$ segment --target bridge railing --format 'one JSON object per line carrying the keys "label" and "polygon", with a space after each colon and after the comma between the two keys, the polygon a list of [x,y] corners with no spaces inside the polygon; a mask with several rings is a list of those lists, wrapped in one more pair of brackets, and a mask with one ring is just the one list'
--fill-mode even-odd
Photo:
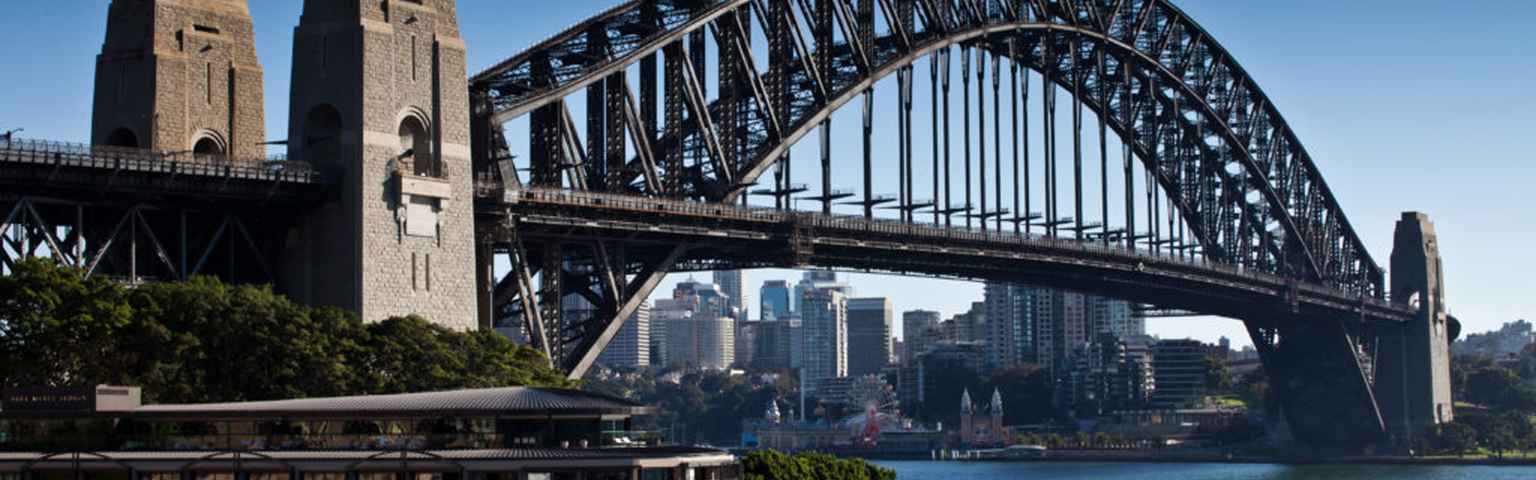
{"label": "bridge railing", "polygon": [[283,157],[276,157],[243,159],[222,155],[197,154],[192,152],[166,152],[144,149],[33,139],[0,140],[0,162],[66,167],[225,178],[292,183],[320,183],[320,174],[306,162],[290,161]]}
{"label": "bridge railing", "polygon": [[[611,209],[645,213],[676,215],[722,221],[770,224],[798,223],[819,230],[873,233],[892,238],[922,238],[956,240],[969,243],[1015,245],[1023,247],[1073,251],[1132,260],[1139,264],[1193,267],[1251,281],[1273,285],[1286,285],[1318,295],[1339,297],[1344,293],[1324,285],[1302,282],[1236,265],[1220,263],[1199,255],[1182,257],[1145,249],[1127,249],[1121,244],[1053,237],[1037,234],[1022,234],[1009,231],[987,231],[961,226],[948,227],[936,225],[908,223],[892,219],[869,219],[862,216],[790,211],[768,207],[715,204],[629,195],[554,189],[507,189],[505,198],[509,203],[526,202]],[[1359,301],[1376,307],[1393,307],[1388,302],[1365,297]]]}

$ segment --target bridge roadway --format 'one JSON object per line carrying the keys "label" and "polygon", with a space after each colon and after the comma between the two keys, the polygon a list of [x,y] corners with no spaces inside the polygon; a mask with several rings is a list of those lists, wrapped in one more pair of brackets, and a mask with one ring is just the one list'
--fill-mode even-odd
{"label": "bridge roadway", "polygon": [[0,141],[0,185],[5,185],[7,192],[24,192],[32,196],[56,196],[66,198],[80,198],[81,194],[94,195],[112,194],[111,204],[123,204],[127,198],[158,199],[230,200],[240,202],[300,202],[323,190],[323,178],[305,163],[266,159],[234,160],[222,156],[194,155],[190,152],[159,152],[143,149],[101,146],[25,139],[12,141]]}
{"label": "bridge roadway", "polygon": [[1108,246],[1096,242],[954,228],[877,219],[554,189],[511,189],[482,196],[481,214],[510,215],[524,241],[620,241],[626,245],[651,245],[662,249],[685,244],[689,248],[679,267],[706,269],[723,261],[732,266],[789,268],[812,266],[970,279],[1043,284],[1206,314],[1253,320],[1331,316],[1395,324],[1411,320],[1415,313],[1410,307],[1272,275],[1194,259]]}

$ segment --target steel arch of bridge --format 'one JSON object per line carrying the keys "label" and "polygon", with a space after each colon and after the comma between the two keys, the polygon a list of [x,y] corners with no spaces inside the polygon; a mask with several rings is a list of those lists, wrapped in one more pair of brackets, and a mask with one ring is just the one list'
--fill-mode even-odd
{"label": "steel arch of bridge", "polygon": [[[1156,180],[1210,259],[1379,299],[1384,297],[1382,270],[1369,255],[1296,135],[1247,72],[1201,27],[1166,0],[883,0],[860,3],[865,9],[878,2],[888,32],[877,32],[869,10],[856,9],[851,0],[636,0],[612,8],[472,78],[479,169],[483,174],[495,166],[508,173],[511,164],[499,124],[528,114],[533,116],[532,186],[600,190],[713,202],[734,202],[802,137],[890,74],[902,75],[909,96],[912,64],[925,56],[947,55],[957,45],[1003,55],[1069,91],[1107,122]],[[701,46],[710,32],[723,57],[722,76],[731,75],[744,87],[711,103],[702,95],[702,55],[684,61],[684,45]],[[584,152],[562,99],[585,89],[606,86],[608,93],[589,97],[588,106],[623,119],[602,132],[588,131],[590,153]],[[576,335],[567,369],[582,372],[623,320]],[[755,17],[769,38],[769,72],[759,72],[751,57],[749,22]],[[667,51],[666,119],[658,122],[655,82],[658,52]],[[638,105],[624,72],[638,64],[643,74]],[[604,291],[637,293],[608,273]],[[632,301],[608,306],[621,319],[628,316]],[[626,129],[639,151],[631,159],[624,154]],[[684,165],[690,152],[707,152],[693,165]],[[660,265],[645,274],[663,276],[670,265]],[[808,41],[800,25],[802,19],[814,35]],[[1135,235],[1124,235],[1133,248]]]}

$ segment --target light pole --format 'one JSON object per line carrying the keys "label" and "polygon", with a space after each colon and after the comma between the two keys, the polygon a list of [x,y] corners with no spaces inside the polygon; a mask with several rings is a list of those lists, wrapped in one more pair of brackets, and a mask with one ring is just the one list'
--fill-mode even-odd
{"label": "light pole", "polygon": [[15,134],[25,130],[22,128],[14,128],[16,129],[9,130],[2,134],[0,134],[0,138],[3,138],[6,148],[10,148],[13,142]]}

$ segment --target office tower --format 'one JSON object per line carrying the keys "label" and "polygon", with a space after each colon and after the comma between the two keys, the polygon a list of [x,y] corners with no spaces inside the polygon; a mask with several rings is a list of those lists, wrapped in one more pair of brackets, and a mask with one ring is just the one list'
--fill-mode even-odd
{"label": "office tower", "polygon": [[608,345],[600,355],[597,362],[610,368],[621,369],[644,369],[650,365],[651,321],[651,305],[641,304],[615,335]]}
{"label": "office tower", "polygon": [[791,313],[791,289],[787,281],[781,280],[771,280],[765,282],[760,289],[760,302],[759,315],[762,320],[776,320]]}
{"label": "office tower", "polygon": [[924,352],[937,339],[940,320],[940,313],[935,311],[921,310],[903,312],[903,332],[902,336],[905,344],[904,355],[901,360],[904,365],[912,365],[913,359]]}
{"label": "office tower", "polygon": [[747,318],[747,311],[745,307],[745,300],[743,286],[743,274],[741,270],[715,271],[713,275],[715,284],[723,294],[727,296],[726,302],[727,315],[734,319],[743,320]]}
{"label": "office tower", "polygon": [[984,291],[984,301],[987,318],[986,337],[985,342],[989,367],[995,369],[1008,368],[1023,363],[1035,361],[1035,320],[1034,299],[1039,289],[1015,283],[987,282]]}
{"label": "office tower", "polygon": [[802,325],[801,332],[804,357],[801,362],[802,371],[801,380],[802,388],[811,391],[820,379],[846,377],[848,370],[848,341],[846,297],[836,289],[815,288],[804,291],[800,302],[803,307],[800,312]]}
{"label": "office tower", "polygon": [[892,305],[888,298],[879,297],[875,298],[855,298],[847,300],[848,360],[848,376],[856,376],[879,374],[891,361],[891,333],[893,316]]}

